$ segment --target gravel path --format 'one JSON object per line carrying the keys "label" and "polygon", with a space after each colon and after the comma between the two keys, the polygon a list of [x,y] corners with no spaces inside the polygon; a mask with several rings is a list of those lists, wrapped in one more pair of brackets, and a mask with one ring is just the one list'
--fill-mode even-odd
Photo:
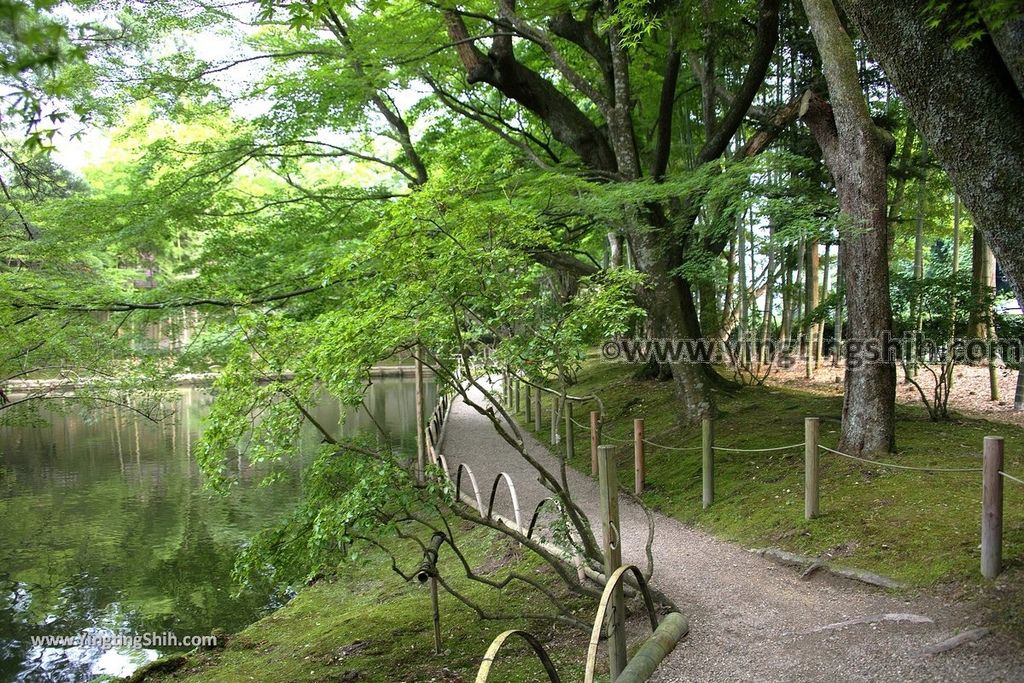
{"label": "gravel path", "polygon": [[[938,655],[921,655],[924,648],[977,625],[972,608],[933,596],[903,597],[820,573],[804,581],[795,570],[778,565],[751,552],[659,515],[656,528],[654,585],[672,597],[690,619],[690,632],[650,680],[655,682],[770,681],[1024,681],[1024,655],[1014,641],[997,633]],[[536,472],[496,433],[489,420],[463,401],[454,404],[442,449],[453,475],[460,461],[468,464],[476,476],[485,506],[494,477],[506,471],[515,482],[524,526],[547,491],[538,483]],[[623,497],[621,503],[624,561],[644,566],[643,542],[648,535],[644,513]],[[594,480],[570,469],[570,491],[599,530],[597,486]],[[895,619],[820,629],[844,621],[888,615],[909,615],[930,618],[929,624]],[[529,453],[556,472],[558,463],[546,447],[528,435]],[[512,507],[508,493],[499,493],[494,510],[511,518]],[[471,496],[473,491],[463,478],[463,491]]]}

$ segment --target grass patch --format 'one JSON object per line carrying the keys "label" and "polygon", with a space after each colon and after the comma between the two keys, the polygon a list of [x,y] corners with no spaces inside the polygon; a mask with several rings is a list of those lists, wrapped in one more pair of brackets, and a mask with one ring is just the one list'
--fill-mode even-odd
{"label": "grass patch", "polygon": [[[429,588],[405,581],[391,570],[390,560],[381,551],[368,551],[363,557],[340,568],[338,577],[303,588],[288,605],[230,638],[223,650],[192,653],[185,664],[170,672],[155,671],[140,678],[146,681],[236,682],[266,681],[313,682],[350,681],[393,683],[400,681],[434,681],[452,683],[473,680],[483,655],[494,637],[508,628],[525,628],[542,638],[564,681],[581,679],[587,637],[579,631],[523,621],[481,621],[467,607],[441,589],[440,608],[444,654],[434,655]],[[594,605],[568,596],[550,570],[540,560],[525,555],[506,538],[488,530],[463,528],[458,543],[473,567],[501,577],[510,570],[533,574],[579,608],[579,617],[588,622]],[[524,610],[553,612],[532,590],[516,582],[501,592],[460,577],[462,570],[453,553],[442,546],[438,569],[456,587],[489,610],[514,613]],[[500,654],[491,679],[512,683],[540,683],[548,680],[539,662],[521,641],[513,640]],[[403,571],[411,571],[421,561],[421,552],[408,544],[391,543]]]}
{"label": "grass patch", "polygon": [[[750,547],[776,546],[810,555],[832,553],[838,563],[890,576],[913,587],[960,580],[979,585],[981,473],[930,474],[881,468],[822,453],[820,480],[821,517],[811,521],[803,520],[803,418],[821,417],[821,444],[835,448],[839,434],[842,399],[775,387],[752,387],[718,397],[720,416],[716,421],[716,445],[756,449],[801,443],[790,451],[754,454],[716,452],[715,502],[707,512],[701,509],[701,450],[673,451],[647,446],[646,502],[664,514]],[[700,446],[700,428],[679,426],[672,384],[633,380],[634,367],[590,359],[585,365],[573,394],[598,394],[607,410],[602,442],[616,445],[620,481],[625,488],[633,485],[632,420],[643,417],[647,440],[674,447]],[[899,464],[942,467],[981,467],[982,437],[997,434],[1006,439],[1006,470],[1024,474],[1024,429],[979,419],[958,418],[946,423],[931,423],[922,407],[902,405],[897,407],[897,453],[890,458]],[[1004,563],[1009,569],[1019,568],[1024,558],[1024,487],[1005,482]],[[588,430],[576,428],[574,466],[589,473],[590,446]],[[549,403],[545,398],[540,436],[546,440],[550,423]],[[575,419],[585,425],[590,419],[578,409]]]}

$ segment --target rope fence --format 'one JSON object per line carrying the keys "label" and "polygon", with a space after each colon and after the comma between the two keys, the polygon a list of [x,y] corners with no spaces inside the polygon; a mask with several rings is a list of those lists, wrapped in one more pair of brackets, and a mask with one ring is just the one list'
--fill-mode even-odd
{"label": "rope fence", "polygon": [[952,468],[920,467],[910,466],[873,460],[845,453],[819,444],[819,448],[824,451],[849,459],[866,463],[876,466],[904,470],[925,472],[932,473],[953,473],[976,472],[982,472],[984,468]]}
{"label": "rope fence", "polygon": [[1010,480],[1015,482],[1021,485],[1024,485],[1024,480],[1021,479],[1002,471],[999,471],[999,475]]}
{"label": "rope fence", "polygon": [[771,452],[789,450],[799,448],[803,448],[805,444],[802,442],[800,443],[777,447],[750,449],[731,447],[712,446],[714,450],[726,452],[759,453],[762,452]]}
{"label": "rope fence", "polygon": [[[591,474],[596,475],[598,471],[598,450],[601,443],[625,448],[632,445],[634,453],[634,493],[641,496],[646,487],[646,451],[648,447],[674,452],[701,451],[702,508],[706,509],[712,505],[715,495],[715,453],[752,454],[804,450],[804,476],[805,519],[812,520],[820,515],[819,479],[821,453],[829,453],[838,457],[879,468],[931,474],[982,474],[982,574],[989,579],[1001,572],[1002,525],[1002,482],[1007,479],[1024,487],[1024,480],[1004,471],[1002,465],[1003,441],[1001,437],[985,437],[983,467],[947,467],[911,465],[876,460],[845,452],[820,444],[820,418],[805,418],[804,441],[785,445],[761,448],[747,448],[736,446],[721,446],[716,444],[714,422],[710,419],[703,419],[701,427],[701,444],[692,446],[673,446],[647,439],[644,433],[645,423],[643,418],[633,419],[633,439],[618,438],[605,433],[599,413],[591,410],[589,426],[572,416],[572,399],[544,391],[551,396],[551,444],[563,448],[565,456],[571,460],[575,451],[574,428],[589,430],[591,445]],[[541,391],[536,391],[533,405],[526,401],[527,423],[531,406],[535,410],[534,431],[541,432]],[[518,412],[519,406],[513,391],[504,390],[504,399]],[[559,428],[559,412],[564,415],[564,435]],[[565,401],[566,409],[561,411],[561,401]]]}

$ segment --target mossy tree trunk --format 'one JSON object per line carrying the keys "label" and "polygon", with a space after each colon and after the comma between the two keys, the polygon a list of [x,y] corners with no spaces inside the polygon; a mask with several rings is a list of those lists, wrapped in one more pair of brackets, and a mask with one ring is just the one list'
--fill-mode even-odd
{"label": "mossy tree trunk", "polygon": [[[811,91],[805,96],[801,116],[813,133],[836,185],[842,217],[845,223],[839,255],[844,265],[844,282],[847,295],[849,335],[855,341],[878,340],[892,333],[892,313],[889,287],[886,167],[893,150],[892,137],[874,124],[860,86],[852,41],[843,28],[832,0],[803,0],[809,23],[821,56],[831,104]],[[895,447],[895,365],[883,358],[877,362],[848,365],[845,375],[845,388],[840,448],[853,454],[892,451]]]}
{"label": "mossy tree trunk", "polygon": [[839,0],[901,97],[921,136],[928,141],[932,154],[946,171],[962,201],[986,239],[1014,287],[1018,300],[1024,301],[1024,225],[1024,192],[1020,191],[1024,171],[1024,58],[1024,17],[1018,17],[963,49],[954,46],[954,36],[943,26],[933,28],[928,25],[927,0],[893,3],[882,0]]}

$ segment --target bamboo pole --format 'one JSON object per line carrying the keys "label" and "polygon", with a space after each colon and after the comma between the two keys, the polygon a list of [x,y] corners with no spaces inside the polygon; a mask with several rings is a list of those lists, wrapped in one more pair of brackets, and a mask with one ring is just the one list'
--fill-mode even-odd
{"label": "bamboo pole", "polygon": [[600,439],[600,432],[599,411],[590,411],[590,418],[591,455],[591,465],[592,475],[597,475],[598,471],[598,450]]}
{"label": "bamboo pole", "polygon": [[632,657],[614,683],[643,683],[648,680],[660,664],[672,651],[678,642],[688,631],[688,622],[685,616],[678,612],[670,612],[664,616],[655,631]]}

